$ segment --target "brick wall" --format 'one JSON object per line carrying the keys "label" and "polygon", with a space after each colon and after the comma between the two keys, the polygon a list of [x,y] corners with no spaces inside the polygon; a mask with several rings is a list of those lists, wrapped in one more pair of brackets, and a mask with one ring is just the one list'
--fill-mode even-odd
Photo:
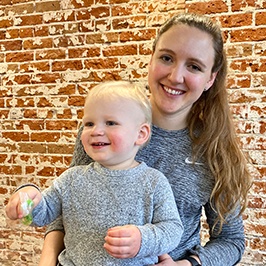
{"label": "brick wall", "polygon": [[80,125],[84,100],[87,90],[96,82],[124,78],[146,82],[147,72],[147,64],[150,57],[152,41],[160,24],[173,14],[185,10],[207,14],[218,19],[223,26],[229,60],[229,68],[228,85],[232,110],[236,119],[237,130],[244,150],[248,152],[253,162],[254,185],[250,193],[249,207],[244,215],[246,235],[246,253],[240,265],[266,265],[266,164],[265,123],[266,109],[265,105],[266,69],[266,2],[261,0],[188,1],[160,0],[63,0],[59,1],[15,0],[1,0],[0,5],[0,126],[0,175],[1,179],[0,196],[1,209],[0,214],[0,265],[37,265],[43,241],[43,229],[26,228],[6,220],[3,207],[16,187],[24,182],[34,182],[42,188],[49,186],[52,180],[66,169],[70,163],[77,131]]}

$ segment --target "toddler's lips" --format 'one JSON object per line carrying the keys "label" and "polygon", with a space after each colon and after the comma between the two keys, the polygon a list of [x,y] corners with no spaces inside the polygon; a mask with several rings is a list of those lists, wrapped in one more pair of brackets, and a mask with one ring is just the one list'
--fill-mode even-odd
{"label": "toddler's lips", "polygon": [[95,143],[90,144],[93,146],[98,146],[96,147],[111,145],[109,143],[99,142]]}

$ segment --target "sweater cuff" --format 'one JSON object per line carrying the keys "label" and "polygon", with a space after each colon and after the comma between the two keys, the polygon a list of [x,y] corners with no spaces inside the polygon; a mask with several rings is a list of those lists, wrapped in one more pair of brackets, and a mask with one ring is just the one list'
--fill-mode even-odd
{"label": "sweater cuff", "polygon": [[30,183],[26,183],[28,184],[24,184],[18,187],[15,191],[16,192],[21,189],[25,187],[31,186],[35,188],[39,191],[40,191],[39,187],[37,185]]}

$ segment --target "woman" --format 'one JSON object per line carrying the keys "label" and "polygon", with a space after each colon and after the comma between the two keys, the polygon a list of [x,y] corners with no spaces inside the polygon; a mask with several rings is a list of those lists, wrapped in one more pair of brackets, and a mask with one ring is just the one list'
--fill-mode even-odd
{"label": "woman", "polygon": [[[226,58],[223,48],[223,42],[220,29],[206,17],[192,14],[180,14],[167,21],[162,27],[153,45],[153,51],[149,65],[148,83],[151,94],[150,99],[153,111],[153,124],[152,137],[149,144],[138,153],[137,157],[138,161],[144,161],[150,166],[158,169],[166,175],[172,187],[177,205],[184,227],[184,232],[179,246],[168,255],[161,255],[159,265],[172,265],[187,266],[191,265],[226,266],[235,265],[241,259],[245,246],[243,226],[241,215],[247,203],[247,194],[251,183],[245,159],[238,146],[229,109],[225,85],[226,79]],[[57,230],[64,230],[59,221],[51,226],[45,240],[40,266],[56,265],[57,256],[63,246],[63,233]],[[210,241],[204,246],[200,246],[200,220],[203,207],[204,208],[210,230]],[[82,148],[78,137],[72,165],[86,164],[91,161],[85,154]]]}

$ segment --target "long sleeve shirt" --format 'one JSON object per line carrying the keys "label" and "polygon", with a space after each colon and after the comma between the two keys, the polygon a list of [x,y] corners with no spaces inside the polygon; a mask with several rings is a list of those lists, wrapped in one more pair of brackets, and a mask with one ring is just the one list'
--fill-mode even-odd
{"label": "long sleeve shirt", "polygon": [[[55,179],[52,186],[45,190],[41,201],[33,211],[33,225],[42,226],[48,224],[62,214],[65,236],[64,240],[66,249],[60,255],[59,260],[62,265],[88,266],[93,265],[124,265],[141,266],[153,264],[158,261],[158,255],[172,251],[179,243],[183,229],[169,182],[162,173],[142,163],[136,167],[126,170],[110,170],[95,162],[85,166],[79,166],[73,167],[64,172],[59,178]],[[103,247],[104,239],[108,228],[129,224],[136,225],[141,233],[141,247],[136,257],[128,259],[117,259],[109,255]]]}

